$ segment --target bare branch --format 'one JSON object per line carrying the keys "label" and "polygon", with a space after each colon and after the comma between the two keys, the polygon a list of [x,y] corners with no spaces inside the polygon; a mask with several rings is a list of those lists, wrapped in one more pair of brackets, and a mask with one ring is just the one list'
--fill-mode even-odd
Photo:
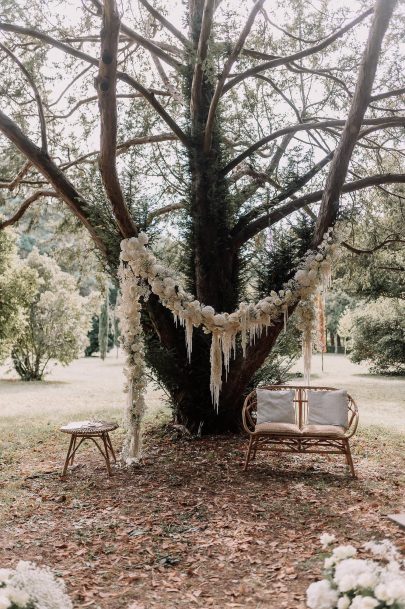
{"label": "bare branch", "polygon": [[246,23],[232,51],[225,64],[221,74],[218,79],[210,105],[205,128],[204,143],[203,148],[206,153],[210,150],[212,142],[212,135],[216,111],[225,82],[228,77],[232,67],[239,55],[243,47],[252,27],[257,14],[262,7],[265,0],[256,0],[256,1],[249,15]]}
{"label": "bare branch", "polygon": [[333,34],[318,44],[288,56],[270,60],[262,64],[255,66],[236,76],[229,81],[223,88],[223,93],[225,93],[237,84],[246,78],[253,76],[265,70],[283,65],[314,54],[329,46],[372,13],[373,9],[371,8],[363,13]]}
{"label": "bare branch", "polygon": [[50,158],[23,133],[16,123],[0,110],[0,130],[25,156],[41,173],[52,185],[75,215],[83,224],[86,227],[99,249],[105,254],[107,253],[107,248],[102,238],[98,233],[91,221],[91,208],[87,202]]}
{"label": "bare branch", "polygon": [[[125,141],[117,145],[116,150],[116,155],[118,156],[128,151],[133,146],[166,141],[175,141],[179,138],[172,133],[164,133],[162,134],[136,137]],[[91,157],[97,157],[100,153],[99,149],[81,156],[74,160],[61,164],[59,169],[67,169],[85,162],[94,163],[97,159]]]}
{"label": "bare branch", "polygon": [[208,42],[211,30],[215,4],[215,0],[205,0],[202,19],[197,51],[197,55],[192,82],[191,89],[190,103],[191,111],[195,113],[198,111],[199,104],[203,79],[203,64],[207,56],[208,48]]}
{"label": "bare branch", "polygon": [[304,174],[291,181],[286,187],[282,189],[280,193],[271,199],[268,203],[258,206],[247,213],[239,219],[232,232],[236,235],[245,226],[261,213],[265,210],[280,204],[283,201],[291,197],[302,188],[330,162],[333,157],[334,152],[331,152]]}
{"label": "bare branch", "polygon": [[376,246],[370,249],[360,249],[355,247],[351,245],[346,242],[341,242],[341,245],[353,253],[360,255],[367,254],[365,255],[370,255],[383,248],[395,244],[405,244],[405,240],[395,236],[392,236],[387,238]]}
{"label": "bare branch", "polygon": [[[136,32],[121,22],[121,31],[127,35],[131,39],[138,44],[139,44],[150,52],[156,55],[161,59],[170,65],[174,68],[178,70],[182,67],[182,64],[164,51],[157,45]],[[96,6],[101,15],[102,7],[102,2],[99,0],[91,0],[94,6]]]}
{"label": "bare branch", "polygon": [[152,16],[156,19],[177,38],[181,41],[184,46],[189,46],[190,44],[186,37],[172,24],[158,11],[153,7],[151,6],[147,0],[139,0],[142,5],[149,11]]}
{"label": "bare branch", "polygon": [[369,103],[382,43],[386,31],[397,0],[376,0],[375,11],[360,69],[349,113],[341,138],[334,156],[326,182],[314,235],[313,245],[318,245],[321,241],[325,230],[335,222],[338,213],[340,193],[345,180],[352,153],[360,132],[366,110]]}
{"label": "bare branch", "polygon": [[41,146],[44,153],[48,153],[46,125],[43,108],[42,100],[37,87],[34,80],[29,72],[22,63],[12,51],[6,46],[0,42],[0,47],[18,66],[28,81],[33,91],[37,106],[39,119],[40,123],[41,139]]}
{"label": "bare branch", "polygon": [[[52,114],[49,118],[53,120],[69,118],[72,114],[82,106],[93,102],[98,101],[98,96],[96,95],[78,101],[69,111],[68,113],[59,115]],[[136,99],[143,98],[143,94],[137,93],[139,94],[117,94],[115,97],[123,99]],[[156,89],[149,89],[149,93],[156,95],[168,96],[172,95],[169,92]]]}
{"label": "bare branch", "polygon": [[[318,190],[299,197],[287,203],[280,208],[258,218],[242,229],[239,233],[234,235],[234,246],[239,247],[268,226],[275,224],[284,218],[310,204],[321,201],[325,190]],[[405,183],[405,174],[379,174],[370,176],[362,179],[347,183],[343,186],[341,192],[343,194],[386,183]]]}
{"label": "bare branch", "polygon": [[169,93],[177,102],[183,105],[184,101],[182,95],[176,89],[172,84],[163,67],[158,57],[152,54],[152,59],[156,67],[160,77],[165,86],[166,86]]}
{"label": "bare branch", "polygon": [[99,100],[100,116],[100,146],[99,165],[103,183],[111,203],[119,227],[122,235],[127,238],[138,235],[138,230],[130,214],[125,202],[118,176],[116,164],[117,130],[117,118],[116,95],[118,39],[120,27],[120,21],[115,0],[105,0],[104,4],[101,40],[101,53],[98,78],[96,82]]}
{"label": "bare branch", "polygon": [[[96,58],[84,52],[74,48],[44,33],[31,28],[27,28],[6,23],[0,21],[0,30],[11,31],[26,36],[30,36],[38,39],[73,56],[83,60],[97,67],[99,62]],[[186,135],[149,90],[134,79],[125,72],[117,71],[117,78],[126,83],[139,92],[152,106],[174,132],[185,146],[189,146],[189,142]]]}
{"label": "bare branch", "polygon": [[12,191],[19,184],[26,174],[30,168],[31,167],[31,163],[30,161],[26,161],[20,170],[14,178],[8,182],[0,182],[0,188],[4,188],[9,190]]}
{"label": "bare branch", "polygon": [[384,92],[377,94],[371,96],[370,101],[375,101],[388,98],[389,97],[396,96],[400,96],[405,94],[405,86],[404,88],[400,88]]}
{"label": "bare branch", "polygon": [[[290,133],[295,133],[299,131],[308,131],[314,129],[326,129],[332,127],[344,126],[347,121],[336,119],[322,120],[315,122],[302,123],[282,128],[263,138],[245,150],[224,167],[221,173],[225,175],[246,158],[250,156],[261,147],[273,140],[283,135]],[[390,127],[401,126],[405,125],[405,117],[383,117],[375,119],[363,119],[363,125],[375,125],[377,129]]]}
{"label": "bare branch", "polygon": [[54,197],[59,198],[59,194],[57,192],[48,190],[39,190],[34,193],[25,199],[17,211],[13,216],[6,220],[0,223],[0,229],[4,229],[8,226],[14,225],[24,214],[31,204],[43,197]]}
{"label": "bare branch", "polygon": [[185,205],[182,203],[175,203],[166,206],[157,210],[150,212],[147,217],[146,221],[146,225],[149,226],[154,219],[161,216],[176,210],[184,209]]}

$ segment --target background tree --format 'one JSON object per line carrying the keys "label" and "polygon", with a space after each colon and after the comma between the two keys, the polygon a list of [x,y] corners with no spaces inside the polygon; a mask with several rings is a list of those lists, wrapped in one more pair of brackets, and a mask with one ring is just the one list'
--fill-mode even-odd
{"label": "background tree", "polygon": [[[121,23],[114,0],[92,0],[68,14],[69,7],[50,0],[47,5],[47,32],[43,28],[43,11],[21,0],[0,23],[6,39],[1,48],[4,74],[3,99],[8,115],[0,111],[0,130],[7,141],[6,153],[20,168],[16,175],[3,174],[3,185],[14,195],[18,187],[27,197],[17,201],[5,224],[13,224],[37,201],[60,199],[89,233],[113,276],[118,263],[119,242],[145,228],[150,235],[169,235],[174,227],[182,248],[179,270],[196,298],[219,311],[232,311],[243,298],[256,298],[257,292],[241,280],[255,239],[265,228],[277,226],[281,231],[297,223],[297,209],[316,216],[310,244],[315,247],[340,212],[350,212],[351,194],[373,187],[404,182],[400,136],[405,120],[400,108],[403,92],[400,44],[404,9],[398,8],[388,28],[396,0],[380,0],[366,9],[361,1],[343,7],[322,2],[240,3],[192,0],[186,5],[171,5],[171,18],[145,0],[136,9],[124,2]],[[247,359],[238,352],[221,395],[218,415],[212,407],[209,390],[210,336],[195,331],[192,364],[187,361],[183,330],[175,326],[171,314],[153,297],[144,303],[143,323],[148,364],[171,397],[176,418],[193,431],[200,429],[205,433],[237,428],[244,393],[273,348],[284,325],[281,321],[249,348]],[[277,283],[285,281],[284,269],[279,269]],[[100,128],[100,150],[93,142]],[[99,118],[93,110],[98,100]],[[95,76],[97,95],[92,89]]]}
{"label": "background tree", "polygon": [[370,372],[384,374],[405,374],[405,306],[403,301],[392,301],[385,298],[380,298],[374,302],[363,304],[345,313],[342,317],[339,327],[342,333],[349,336],[350,359],[356,363],[364,362],[370,366]]}
{"label": "background tree", "polygon": [[51,361],[54,360],[64,365],[69,363],[81,355],[87,343],[87,335],[94,307],[90,299],[79,296],[76,283],[72,276],[61,271],[56,262],[46,255],[41,255],[35,248],[29,255],[24,263],[25,267],[36,274],[36,289],[33,297],[27,308],[26,315],[27,320],[22,331],[14,342],[12,350],[12,359],[17,372],[24,381],[42,380]]}
{"label": "background tree", "polygon": [[101,359],[104,360],[107,354],[109,345],[110,324],[109,307],[109,289],[108,284],[105,287],[105,292],[103,301],[101,305],[98,326],[98,339],[99,351]]}
{"label": "background tree", "polygon": [[27,306],[31,301],[35,292],[37,275],[35,271],[26,267],[17,257],[15,240],[15,236],[9,230],[0,232],[0,362],[4,361],[10,354],[14,341],[23,332],[27,321],[26,316]]}

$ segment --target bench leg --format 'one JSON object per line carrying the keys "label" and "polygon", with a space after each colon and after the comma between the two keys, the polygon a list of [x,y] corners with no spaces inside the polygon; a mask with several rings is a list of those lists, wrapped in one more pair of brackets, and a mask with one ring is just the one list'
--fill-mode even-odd
{"label": "bench leg", "polygon": [[344,443],[346,460],[347,464],[349,467],[353,478],[357,478],[356,474],[352,457],[350,447],[348,440],[345,440]]}
{"label": "bench leg", "polygon": [[253,446],[253,438],[254,437],[250,436],[248,448],[247,452],[244,466],[243,470],[246,471],[250,458]]}

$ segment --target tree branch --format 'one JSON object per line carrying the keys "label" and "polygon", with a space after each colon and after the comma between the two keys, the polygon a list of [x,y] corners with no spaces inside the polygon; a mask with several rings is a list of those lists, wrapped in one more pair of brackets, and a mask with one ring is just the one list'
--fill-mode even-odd
{"label": "tree branch", "polygon": [[0,131],[13,143],[53,186],[57,192],[76,216],[88,230],[98,248],[105,254],[107,253],[107,248],[101,236],[91,222],[91,208],[84,198],[49,157],[25,135],[14,121],[13,121],[0,110]]}
{"label": "tree branch", "polygon": [[99,165],[103,183],[111,203],[121,234],[126,238],[136,236],[138,231],[125,202],[118,176],[116,164],[117,132],[117,118],[116,95],[118,39],[120,28],[120,21],[115,0],[104,0],[103,22],[101,34],[101,53],[98,76],[96,80],[100,112],[100,146]]}
{"label": "tree branch", "polygon": [[386,31],[397,0],[376,0],[374,16],[364,53],[348,117],[332,162],[326,182],[314,235],[313,245],[317,246],[321,241],[325,230],[334,224],[339,210],[339,198],[343,186],[354,147],[358,138],[367,108],[369,103],[382,43]]}
{"label": "tree branch", "polygon": [[156,19],[177,38],[181,41],[183,45],[187,47],[191,44],[184,35],[171,23],[158,11],[153,7],[151,6],[147,0],[139,0],[142,5],[149,11],[152,16]]}
{"label": "tree branch", "polygon": [[26,174],[30,168],[31,166],[31,162],[29,161],[25,161],[23,165],[17,174],[13,179],[8,182],[0,182],[0,188],[3,188],[7,189],[11,191],[19,184]]}
{"label": "tree branch", "polygon": [[370,101],[375,101],[388,98],[389,97],[396,96],[400,96],[405,94],[405,86],[404,88],[400,88],[384,92],[377,94],[371,96]]}
{"label": "tree branch", "polygon": [[[151,41],[147,39],[133,30],[121,22],[121,31],[126,34],[129,38],[149,51],[173,67],[177,70],[181,70],[182,64],[176,60],[158,46]],[[93,4],[98,10],[100,15],[103,7],[101,0],[90,0]]]}
{"label": "tree branch", "polygon": [[[163,133],[163,134],[135,137],[118,144],[116,148],[116,157],[128,151],[132,146],[167,141],[177,141],[177,136],[171,133]],[[60,165],[60,169],[67,169],[85,162],[94,162],[97,160],[90,158],[100,155],[100,151],[98,150],[83,155],[72,161],[67,162]]]}
{"label": "tree branch", "polygon": [[[314,129],[326,129],[332,127],[344,126],[347,121],[336,119],[322,120],[314,122],[301,123],[280,129],[265,137],[249,147],[231,161],[221,170],[221,174],[225,175],[246,158],[250,156],[260,148],[271,141],[276,139],[281,136],[290,133],[295,133],[299,131],[308,131]],[[374,125],[378,128],[383,128],[395,126],[403,126],[405,123],[405,117],[383,117],[374,119],[364,119],[362,124],[367,125]]]}
{"label": "tree branch", "polygon": [[37,200],[42,197],[55,197],[59,198],[59,194],[57,192],[48,190],[39,190],[34,193],[25,199],[17,211],[13,216],[6,220],[0,223],[0,230],[15,224],[24,214],[31,204]]}
{"label": "tree branch", "polygon": [[191,113],[197,113],[198,111],[203,79],[203,64],[206,59],[208,50],[208,42],[211,30],[214,12],[215,0],[205,0],[203,12],[196,59],[191,87],[190,104]]}
{"label": "tree branch", "polygon": [[0,47],[18,66],[28,81],[33,91],[37,106],[40,125],[41,137],[41,145],[43,152],[47,154],[48,152],[47,136],[46,125],[43,107],[42,100],[37,87],[34,80],[29,72],[22,63],[12,51],[6,46],[0,42]]}
{"label": "tree branch", "polygon": [[277,195],[267,203],[256,207],[247,213],[239,219],[232,231],[233,235],[239,233],[243,228],[263,211],[267,208],[274,207],[294,194],[304,186],[330,162],[333,157],[334,151],[328,154],[320,161],[312,167],[309,171],[293,180]]}
{"label": "tree branch", "polygon": [[355,247],[351,245],[346,242],[341,242],[341,245],[353,253],[360,255],[365,254],[369,255],[383,248],[388,245],[399,243],[401,244],[405,244],[405,240],[398,237],[388,237],[382,242],[373,248],[369,249],[360,249]]}
{"label": "tree branch", "polygon": [[[0,22],[0,30],[9,31],[38,39],[75,57],[83,60],[95,66],[99,65],[98,59],[84,52],[74,48],[44,33],[31,28],[27,28],[11,24]],[[117,78],[126,83],[139,92],[152,106],[178,137],[185,146],[189,146],[189,142],[186,135],[149,90],[134,79],[125,72],[117,71]]]}
{"label": "tree branch", "polygon": [[[296,211],[310,204],[321,201],[325,190],[319,190],[306,194],[291,201],[279,208],[255,220],[234,235],[233,244],[235,248],[239,248],[246,242],[268,226],[272,225]],[[347,183],[341,189],[342,194],[359,190],[365,188],[375,186],[386,183],[405,183],[405,174],[380,174],[370,176],[362,179]]]}
{"label": "tree branch", "polygon": [[348,31],[363,20],[373,12],[372,8],[366,11],[320,43],[291,55],[271,60],[257,66],[255,66],[236,76],[229,81],[223,88],[223,93],[225,93],[237,84],[246,78],[268,69],[277,67],[316,53],[331,45],[335,41],[344,35]]}
{"label": "tree branch", "polygon": [[175,204],[170,204],[164,207],[149,213],[146,220],[146,224],[148,227],[155,218],[180,209],[184,209],[185,205],[182,203],[173,203]]}
{"label": "tree branch", "polygon": [[258,12],[263,6],[264,0],[256,0],[256,1],[249,15],[246,23],[230,55],[225,63],[224,67],[216,85],[209,109],[205,129],[203,149],[206,154],[210,150],[212,142],[212,135],[216,111],[225,82],[228,77],[232,67],[239,55],[243,47],[252,27]]}

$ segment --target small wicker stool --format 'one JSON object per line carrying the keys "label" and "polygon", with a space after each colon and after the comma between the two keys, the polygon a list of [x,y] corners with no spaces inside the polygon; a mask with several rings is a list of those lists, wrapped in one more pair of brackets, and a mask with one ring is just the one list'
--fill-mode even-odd
{"label": "small wicker stool", "polygon": [[[75,455],[78,449],[84,441],[88,439],[93,441],[104,458],[109,476],[112,476],[110,460],[110,454],[115,464],[116,458],[109,435],[109,432],[113,431],[119,427],[115,422],[99,421],[79,421],[69,423],[61,427],[60,431],[71,435],[70,442],[63,470],[62,477],[65,477],[69,464],[73,465]],[[100,438],[101,442],[97,442],[96,438]]]}

